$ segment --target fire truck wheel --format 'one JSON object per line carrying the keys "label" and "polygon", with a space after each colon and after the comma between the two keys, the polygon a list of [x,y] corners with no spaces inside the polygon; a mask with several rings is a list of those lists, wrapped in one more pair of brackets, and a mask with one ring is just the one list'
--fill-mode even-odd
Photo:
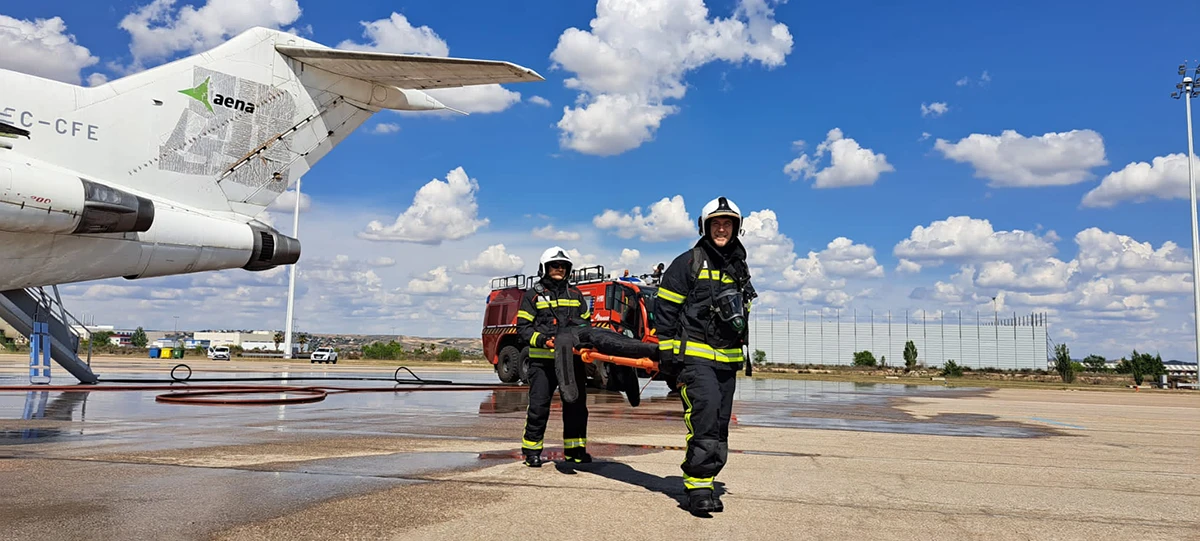
{"label": "fire truck wheel", "polygon": [[520,352],[519,359],[519,365],[518,374],[520,383],[526,385],[530,384],[529,371],[530,364],[529,351],[529,347],[523,347]]}
{"label": "fire truck wheel", "polygon": [[518,380],[520,364],[520,351],[515,347],[510,345],[503,348],[499,354],[496,368],[499,379],[505,383],[512,383]]}
{"label": "fire truck wheel", "polygon": [[589,363],[584,365],[587,373],[589,377],[587,381],[589,387],[600,390],[606,390],[610,384],[610,374],[607,369],[608,363]]}

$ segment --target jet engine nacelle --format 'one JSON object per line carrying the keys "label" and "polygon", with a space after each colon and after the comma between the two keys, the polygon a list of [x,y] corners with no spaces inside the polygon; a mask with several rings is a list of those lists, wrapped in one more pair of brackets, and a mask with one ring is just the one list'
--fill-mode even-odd
{"label": "jet engine nacelle", "polygon": [[9,161],[0,164],[0,231],[23,233],[79,234],[98,233],[130,233],[147,231],[154,222],[155,206],[151,200],[102,184],[84,179],[72,174],[19,162]]}

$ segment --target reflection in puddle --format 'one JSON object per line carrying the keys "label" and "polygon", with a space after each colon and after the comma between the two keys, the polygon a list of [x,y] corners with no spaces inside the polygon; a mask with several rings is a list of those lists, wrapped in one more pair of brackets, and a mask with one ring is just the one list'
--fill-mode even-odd
{"label": "reflection in puddle", "polygon": [[[25,395],[25,403],[21,419],[27,421],[40,420],[72,422],[77,411],[79,415],[78,422],[84,422],[86,414],[86,404],[89,392],[62,392],[54,393],[54,398],[50,400],[51,391],[27,391]],[[0,445],[36,443],[57,439],[65,435],[76,436],[83,434],[82,428],[38,427],[0,430]]]}
{"label": "reflection in puddle", "polygon": [[[38,391],[0,394],[0,428],[0,446],[85,437],[128,440],[135,435],[141,447],[171,446],[180,434],[223,429],[206,433],[210,444],[239,439],[230,429],[235,427],[272,432],[340,432],[367,435],[396,435],[413,432],[430,432],[427,437],[483,436],[475,427],[486,426],[491,415],[522,417],[527,407],[527,392],[519,388],[503,391],[481,390],[430,393],[404,387],[405,392],[332,395],[323,402],[249,410],[222,406],[192,407],[155,403],[158,392]],[[956,398],[982,395],[983,389],[949,388],[939,385],[837,382],[754,378],[739,378],[731,425],[982,437],[1025,438],[1059,434],[1058,429],[1044,425],[1001,422],[988,415],[966,415],[917,418],[900,409],[906,399],[922,397]],[[645,389],[640,407],[631,407],[620,393],[588,389],[589,418],[670,424],[682,423],[683,412],[679,395],[669,395],[665,384],[655,381]],[[495,384],[495,375],[489,372],[430,372],[421,373],[420,377],[468,383]],[[377,382],[339,382],[339,386],[378,386]],[[552,418],[561,415],[561,400],[552,401]],[[245,377],[274,376],[269,373],[240,373]],[[325,424],[332,419],[341,424],[335,428]],[[294,378],[308,373],[293,373],[282,375]],[[335,372],[313,373],[334,376]]]}

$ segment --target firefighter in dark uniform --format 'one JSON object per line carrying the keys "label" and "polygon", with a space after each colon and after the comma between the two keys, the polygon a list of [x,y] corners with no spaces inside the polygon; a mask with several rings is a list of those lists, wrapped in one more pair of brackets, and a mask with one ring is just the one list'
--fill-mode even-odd
{"label": "firefighter in dark uniform", "polygon": [[756,295],[750,281],[745,249],[738,237],[742,221],[740,210],[732,201],[720,196],[705,205],[697,221],[701,238],[694,247],[675,258],[664,273],[657,295],[656,312],[660,367],[666,374],[676,374],[684,409],[684,422],[688,430],[686,457],[681,466],[690,511],[694,514],[723,511],[723,504],[713,491],[714,479],[726,463],[728,451],[728,435],[737,373],[746,361],[743,346],[747,345],[749,303]]}
{"label": "firefighter in dark uniform", "polygon": [[[554,365],[555,360],[554,339],[560,330],[570,327],[590,326],[590,307],[580,290],[568,284],[573,261],[563,248],[555,246],[545,251],[540,258],[538,274],[541,278],[528,289],[522,299],[517,319],[517,329],[522,341],[529,344],[529,403],[522,447],[525,465],[539,468],[544,462],[541,455],[544,435],[549,417],[552,396],[559,384]],[[585,378],[577,378],[578,399],[573,403],[562,402],[564,453],[566,461],[576,463],[587,463],[593,460],[586,450],[587,416]],[[585,374],[582,362],[576,358],[575,373]]]}

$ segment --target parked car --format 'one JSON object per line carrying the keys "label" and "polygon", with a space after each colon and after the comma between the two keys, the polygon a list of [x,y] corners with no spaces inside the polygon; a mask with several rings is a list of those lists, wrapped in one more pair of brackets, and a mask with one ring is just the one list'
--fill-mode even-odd
{"label": "parked car", "polygon": [[326,346],[317,348],[310,356],[310,363],[331,363],[336,364],[338,359],[338,352],[331,347]]}
{"label": "parked car", "polygon": [[208,357],[212,360],[231,360],[231,354],[228,346],[216,346],[208,349]]}

